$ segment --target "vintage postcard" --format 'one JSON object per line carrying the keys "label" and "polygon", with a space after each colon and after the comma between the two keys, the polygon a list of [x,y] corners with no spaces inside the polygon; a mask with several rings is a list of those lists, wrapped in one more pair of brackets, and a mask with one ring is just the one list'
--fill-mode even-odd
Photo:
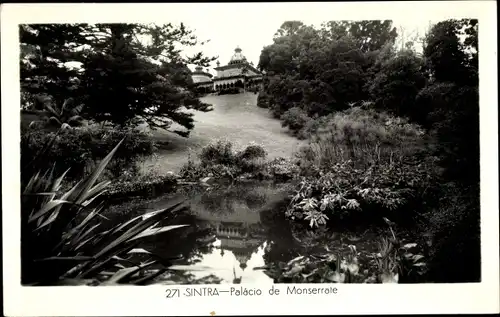
{"label": "vintage postcard", "polygon": [[405,313],[491,313],[499,310],[497,59],[496,3],[491,1],[277,3],[65,4],[2,4],[2,163],[4,315],[12,316],[69,316],[310,315]]}

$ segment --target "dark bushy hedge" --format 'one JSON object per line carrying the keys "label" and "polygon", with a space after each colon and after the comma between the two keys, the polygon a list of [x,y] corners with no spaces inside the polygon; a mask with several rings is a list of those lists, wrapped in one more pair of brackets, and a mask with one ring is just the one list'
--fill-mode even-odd
{"label": "dark bushy hedge", "polygon": [[83,128],[62,130],[57,133],[34,129],[25,130],[21,137],[21,166],[26,167],[34,158],[40,156],[41,149],[54,137],[54,142],[43,155],[40,166],[32,166],[37,172],[40,168],[45,169],[52,165],[56,165],[54,172],[58,175],[70,168],[66,177],[74,179],[81,177],[97,162],[103,158],[124,138],[123,144],[116,153],[113,160],[107,168],[110,177],[117,177],[127,170],[135,171],[137,162],[140,158],[151,155],[155,152],[156,146],[153,140],[146,134],[138,131],[112,128]]}
{"label": "dark bushy hedge", "polygon": [[200,163],[196,164],[190,157],[188,163],[183,166],[180,173],[182,178],[193,180],[208,176],[216,178],[236,178],[244,175],[254,177],[263,174],[266,167],[266,162],[267,152],[263,147],[255,143],[251,143],[239,150],[234,148],[233,144],[227,140],[216,140],[204,147],[198,155]]}
{"label": "dark bushy hedge", "polygon": [[257,106],[261,108],[269,108],[269,97],[264,91],[260,91],[258,95],[257,102]]}

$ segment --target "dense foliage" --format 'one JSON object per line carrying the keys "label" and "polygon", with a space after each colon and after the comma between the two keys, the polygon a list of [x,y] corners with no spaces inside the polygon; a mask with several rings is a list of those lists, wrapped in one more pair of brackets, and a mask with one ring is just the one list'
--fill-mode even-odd
{"label": "dense foliage", "polygon": [[405,160],[414,162],[419,159],[418,155],[425,151],[426,139],[425,133],[419,126],[409,123],[408,120],[371,109],[367,110],[359,107],[354,107],[345,111],[335,113],[323,118],[313,130],[310,140],[309,145],[301,149],[298,154],[304,171],[314,172],[314,168],[327,169],[334,164],[350,160],[357,167],[369,167],[379,163],[399,163]]}
{"label": "dense foliage", "polygon": [[421,91],[417,99],[420,104],[426,104],[430,108],[427,124],[438,141],[433,152],[440,158],[440,165],[444,170],[441,199],[437,205],[439,212],[432,213],[430,218],[436,243],[435,259],[431,273],[437,281],[445,282],[456,281],[479,281],[481,275],[479,181],[479,104],[478,77],[478,51],[477,20],[462,19],[464,20],[449,20],[438,23],[429,32],[424,50],[429,70],[432,76],[429,85]]}
{"label": "dense foliage", "polygon": [[282,158],[276,158],[271,160],[267,160],[267,153],[263,147],[257,144],[253,143],[239,149],[235,149],[233,144],[226,140],[216,140],[202,149],[198,156],[198,163],[193,158],[189,158],[188,163],[181,168],[180,177],[190,180],[197,180],[208,177],[209,178],[219,179],[224,178],[233,180],[238,179],[252,178],[267,179],[272,178],[282,180],[287,180],[293,178],[298,171],[298,168],[293,160]]}
{"label": "dense foliage", "polygon": [[[429,237],[430,254],[428,275],[437,281],[470,281],[479,279],[479,124],[477,20],[463,19],[442,21],[431,27],[423,39],[423,54],[418,53],[413,43],[401,43],[401,49],[394,47],[396,34],[389,21],[330,22],[317,29],[297,21],[286,21],[275,35],[273,44],[262,49],[259,67],[266,71],[263,91],[259,94],[258,106],[268,109],[299,138],[310,140],[308,145],[299,151],[298,158],[302,177],[286,213],[294,219],[306,220],[312,227],[335,224],[347,216],[358,215],[358,220],[375,219],[385,215],[396,221],[420,227],[420,234]],[[460,250],[451,252],[451,245],[456,245]],[[459,268],[467,268],[463,274],[458,273]]]}
{"label": "dense foliage", "polygon": [[[326,115],[334,111],[346,109],[349,103],[358,101],[369,94],[365,87],[369,81],[368,70],[374,63],[372,51],[382,50],[386,43],[394,41],[396,34],[391,21],[331,22],[324,24],[320,30],[311,26],[307,26],[298,21],[290,21],[284,23],[275,36],[273,44],[265,47],[260,56],[259,67],[267,73],[264,83],[264,91],[261,95],[266,97],[266,103],[260,102],[272,111],[275,116],[279,117],[291,108],[301,108],[308,116],[313,117]],[[285,115],[284,120],[289,116]]]}
{"label": "dense foliage", "polygon": [[[96,127],[84,127],[76,129],[65,129],[50,133],[36,128],[29,129],[22,134],[21,141],[21,163],[23,167],[22,176],[29,177],[42,166],[46,168],[47,162],[54,166],[55,173],[60,174],[67,170],[66,178],[75,179],[89,173],[97,163],[107,155],[119,141],[123,139],[123,144],[114,155],[114,160],[110,162],[105,174],[112,178],[122,175],[127,172],[136,174],[138,169],[137,163],[142,159],[153,154],[156,149],[155,142],[145,133],[129,129],[104,128]],[[44,151],[44,161],[33,161]],[[45,146],[50,142],[50,147]]]}
{"label": "dense foliage", "polygon": [[395,57],[390,59],[382,64],[380,70],[375,76],[369,88],[370,94],[374,97],[375,105],[379,108],[393,113],[398,116],[414,118],[419,115],[420,109],[416,109],[416,97],[419,92],[426,84],[426,76],[422,71],[424,67],[424,60],[411,50],[405,50],[397,53]]}
{"label": "dense foliage", "polygon": [[339,219],[358,214],[357,218],[368,219],[376,219],[385,216],[395,219],[409,218],[417,206],[414,197],[421,197],[435,175],[432,158],[426,157],[424,133],[417,126],[410,124],[402,119],[372,110],[364,110],[360,108],[352,108],[346,111],[329,116],[328,124],[320,128],[311,139],[309,144],[298,153],[299,162],[303,178],[292,200],[288,213],[295,219],[305,219],[310,221],[311,227],[326,223],[325,219]]}

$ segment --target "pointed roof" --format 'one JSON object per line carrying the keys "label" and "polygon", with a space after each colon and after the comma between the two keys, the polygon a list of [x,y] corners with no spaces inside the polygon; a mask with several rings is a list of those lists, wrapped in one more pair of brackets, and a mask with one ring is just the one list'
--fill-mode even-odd
{"label": "pointed roof", "polygon": [[247,61],[246,57],[241,53],[242,51],[242,50],[239,46],[235,48],[235,52],[231,58],[229,65],[243,63]]}

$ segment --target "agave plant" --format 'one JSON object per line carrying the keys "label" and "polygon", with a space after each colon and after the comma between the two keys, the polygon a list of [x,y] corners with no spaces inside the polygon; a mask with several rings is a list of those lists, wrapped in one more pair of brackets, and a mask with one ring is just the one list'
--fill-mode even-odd
{"label": "agave plant", "polygon": [[[143,238],[182,227],[186,225],[166,226],[162,227],[158,224],[169,215],[186,208],[182,201],[173,201],[169,207],[152,213],[146,217],[142,215],[116,225],[110,229],[102,231],[97,230],[103,223],[104,216],[100,214],[105,204],[97,199],[105,192],[110,181],[95,183],[123,141],[123,139],[100,163],[92,173],[65,192],[61,192],[61,186],[67,171],[55,179],[52,169],[44,173],[36,173],[22,189],[21,221],[22,279],[23,284],[34,285],[76,284],[101,283],[109,284],[120,283],[144,284],[149,282],[165,270],[163,265],[166,261],[137,246]],[[150,261],[143,263],[136,263],[129,258],[137,252],[148,256]],[[145,270],[154,266],[158,269],[144,274]]]}

